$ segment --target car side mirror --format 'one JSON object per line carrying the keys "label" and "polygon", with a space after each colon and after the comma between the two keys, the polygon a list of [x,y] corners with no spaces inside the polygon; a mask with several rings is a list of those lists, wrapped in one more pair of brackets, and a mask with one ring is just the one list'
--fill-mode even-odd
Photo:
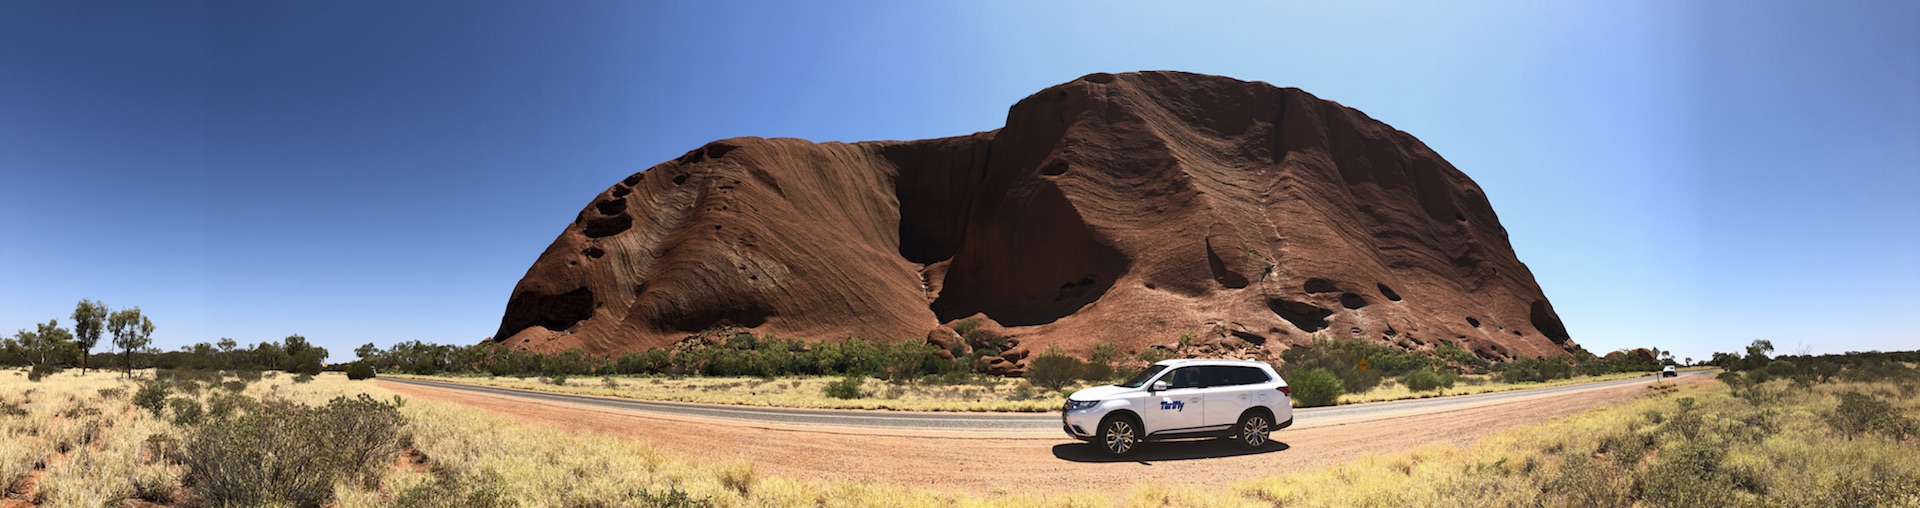
{"label": "car side mirror", "polygon": [[1169,385],[1166,381],[1162,380],[1157,380],[1151,384],[1149,390],[1154,392],[1163,391],[1169,389]]}

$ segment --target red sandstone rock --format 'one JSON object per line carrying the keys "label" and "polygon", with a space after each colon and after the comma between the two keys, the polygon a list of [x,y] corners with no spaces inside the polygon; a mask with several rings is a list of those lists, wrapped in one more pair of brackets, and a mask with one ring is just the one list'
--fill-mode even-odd
{"label": "red sandstone rock", "polygon": [[1290,88],[1184,72],[1093,74],[1034,94],[1012,106],[1004,129],[958,137],[907,142],[817,143],[793,139],[740,138],[718,141],[631,176],[600,194],[538,259],[515,289],[494,341],[519,350],[555,351],[578,347],[597,354],[661,347],[713,326],[734,325],[783,336],[927,340],[941,324],[981,314],[1034,351],[1056,344],[1084,357],[1096,343],[1112,342],[1128,353],[1190,333],[1262,358],[1318,334],[1365,337],[1422,350],[1447,341],[1494,360],[1578,350],[1530,273],[1518,259],[1480,187],[1418,140],[1348,107]]}

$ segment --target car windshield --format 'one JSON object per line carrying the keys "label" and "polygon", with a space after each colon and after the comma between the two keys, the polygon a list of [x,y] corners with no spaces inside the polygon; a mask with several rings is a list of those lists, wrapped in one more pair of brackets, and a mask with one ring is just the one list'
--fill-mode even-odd
{"label": "car windshield", "polygon": [[1168,368],[1164,365],[1151,365],[1146,369],[1124,382],[1118,385],[1127,388],[1140,388],[1151,378]]}

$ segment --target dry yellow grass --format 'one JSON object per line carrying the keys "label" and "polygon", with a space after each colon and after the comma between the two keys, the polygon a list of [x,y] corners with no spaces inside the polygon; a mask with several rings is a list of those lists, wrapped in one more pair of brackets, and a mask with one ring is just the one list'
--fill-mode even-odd
{"label": "dry yellow grass", "polygon": [[678,378],[657,376],[571,377],[562,385],[549,384],[538,378],[387,375],[396,378],[414,378],[486,386],[653,400],[757,406],[844,409],[882,409],[924,411],[1037,412],[1057,411],[1064,402],[1066,393],[1089,386],[1083,382],[1060,392],[1048,392],[1017,378],[986,378],[979,382],[952,384],[918,381],[891,382],[868,377],[860,388],[865,395],[855,399],[841,399],[825,396],[824,387],[843,378],[822,376],[769,378],[745,377],[692,377]]}
{"label": "dry yellow grass", "polygon": [[1381,384],[1370,390],[1364,392],[1343,394],[1339,400],[1340,404],[1352,404],[1475,394],[1560,386],[1627,379],[1651,377],[1649,373],[1638,372],[1634,373],[1617,373],[1594,376],[1577,376],[1573,378],[1531,383],[1512,383],[1499,381],[1494,375],[1462,375],[1453,388],[1415,392],[1393,379],[1382,380]]}
{"label": "dry yellow grass", "polygon": [[155,500],[169,500],[181,473],[180,468],[142,455],[148,437],[167,432],[172,426],[134,408],[125,395],[110,398],[99,393],[103,387],[131,392],[132,384],[107,373],[53,375],[40,382],[30,382],[9,372],[3,376],[13,377],[0,385],[0,400],[26,411],[26,415],[0,417],[0,430],[9,446],[0,449],[0,480],[5,480],[9,491],[30,476],[39,474],[31,500],[47,507],[103,506],[144,495]]}
{"label": "dry yellow grass", "polygon": [[[1769,386],[1782,395],[1775,402],[1758,406],[1732,396],[1724,385],[1713,384],[1672,395],[1659,395],[1485,438],[1467,447],[1438,446],[1369,458],[1312,473],[1265,479],[1237,486],[1237,494],[1281,506],[1399,506],[1422,505],[1522,506],[1577,506],[1642,504],[1654,506],[1672,505],[1642,498],[1661,495],[1658,481],[1637,483],[1635,474],[1678,458],[1688,445],[1706,446],[1725,453],[1718,470],[1728,473],[1736,488],[1714,493],[1717,506],[1847,506],[1860,502],[1883,506],[1920,506],[1920,452],[1910,438],[1905,444],[1885,439],[1845,439],[1828,428],[1823,415],[1838,404],[1837,393],[1853,388],[1895,396],[1901,410],[1913,416],[1920,404],[1891,384],[1822,384],[1807,390],[1788,389],[1785,381]],[[1675,423],[1682,413],[1700,417],[1697,438],[1685,438]],[[1622,443],[1647,443],[1651,452],[1624,465],[1612,462],[1617,457],[1632,456]],[[1861,492],[1876,488],[1887,489],[1886,497],[1867,499]],[[1682,410],[1683,400],[1692,400],[1690,409]]]}
{"label": "dry yellow grass", "polygon": [[[1170,485],[1145,486],[1125,492],[1103,492],[1094,478],[1083,492],[1011,492],[990,496],[881,484],[823,481],[766,474],[749,462],[711,462],[669,455],[631,440],[531,426],[461,405],[410,399],[402,408],[413,447],[426,457],[425,469],[393,468],[373,486],[337,485],[334,490],[337,506],[650,506],[679,501],[704,501],[713,506],[1036,506],[1499,506],[1682,505],[1657,491],[1679,477],[1655,475],[1701,446],[1719,450],[1712,474],[1726,486],[1687,492],[1720,506],[1920,505],[1920,452],[1910,436],[1903,442],[1875,436],[1845,439],[1824,420],[1846,389],[1876,394],[1910,417],[1920,410],[1913,387],[1886,383],[1836,383],[1795,390],[1775,381],[1757,406],[1716,383],[1672,393],[1652,390],[1642,399],[1488,437],[1466,446],[1434,446],[1366,458],[1322,470],[1245,482],[1225,491]],[[181,467],[144,453],[147,437],[172,435],[181,429],[132,406],[127,397],[135,388],[110,374],[60,374],[40,383],[0,381],[0,401],[27,410],[25,416],[1,416],[0,480],[17,481],[46,463],[36,495],[43,506],[103,506],[178,485]],[[323,374],[311,383],[292,383],[290,376],[276,376],[247,388],[247,395],[319,404],[338,395],[359,393],[391,398],[373,383],[348,381],[338,374]],[[125,390],[118,396],[101,395],[101,388]],[[1647,452],[1641,456],[1627,451],[1634,442]],[[1623,466],[1614,457],[1636,457]],[[1692,437],[1677,429],[1695,427]],[[98,408],[97,417],[80,408]]]}
{"label": "dry yellow grass", "polygon": [[[1057,411],[1069,393],[1095,384],[1083,381],[1055,393],[1040,389],[1020,378],[988,378],[972,383],[950,384],[924,380],[891,382],[868,377],[861,388],[865,396],[854,399],[838,399],[824,395],[825,386],[842,378],[817,376],[768,378],[746,377],[687,377],[641,376],[571,377],[558,386],[537,377],[425,376],[386,373],[387,377],[431,380],[483,386],[664,401],[780,407],[836,409],[880,409],[916,411],[1037,412]],[[1350,404],[1497,392],[1646,377],[1648,373],[1619,373],[1599,376],[1585,376],[1539,383],[1505,383],[1489,375],[1465,375],[1452,389],[1415,392],[1389,378],[1367,392],[1344,394],[1339,403]]]}

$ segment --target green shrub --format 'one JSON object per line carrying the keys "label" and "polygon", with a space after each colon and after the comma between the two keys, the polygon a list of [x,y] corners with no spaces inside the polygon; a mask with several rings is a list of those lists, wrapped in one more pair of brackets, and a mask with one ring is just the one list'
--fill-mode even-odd
{"label": "green shrub", "polygon": [[1427,391],[1453,387],[1458,378],[1456,374],[1449,372],[1437,372],[1429,368],[1423,368],[1408,373],[1400,378],[1400,382],[1413,391]]}
{"label": "green shrub", "polygon": [[292,381],[296,383],[306,383],[311,382],[314,378],[315,375],[303,372],[294,377]]}
{"label": "green shrub", "polygon": [[1637,471],[1643,499],[1654,506],[1730,506],[1734,504],[1733,482],[1723,464],[1726,452],[1720,447],[1707,443],[1688,443],[1676,449],[1663,449],[1653,464]]}
{"label": "green shrub", "polygon": [[357,361],[348,365],[345,371],[349,380],[361,380],[376,378],[376,372],[372,365],[364,361]]}
{"label": "green shrub", "polygon": [[1337,376],[1325,369],[1313,368],[1294,375],[1288,380],[1293,399],[1299,402],[1300,407],[1330,406],[1336,404],[1340,396],[1345,393],[1344,384]]}
{"label": "green shrub", "polygon": [[642,506],[662,508],[708,508],[715,505],[710,497],[695,497],[673,485],[669,485],[666,490],[659,491],[645,490],[634,490],[632,494],[643,502]]}
{"label": "green shrub", "polygon": [[243,395],[235,394],[214,394],[208,397],[205,417],[213,419],[224,419],[232,416],[242,411],[250,410],[258,405],[256,401]]}
{"label": "green shrub", "polygon": [[349,481],[371,486],[404,446],[404,418],[398,411],[398,400],[390,404],[361,393],[357,399],[337,397],[324,406],[312,407],[279,400],[259,404],[242,416],[210,420],[187,431],[178,454],[188,468],[187,481],[205,504],[216,506],[255,506],[272,505],[321,506],[330,502],[335,484]]}
{"label": "green shrub", "polygon": [[1611,434],[1601,439],[1600,443],[1596,451],[1609,457],[1616,467],[1628,469],[1635,467],[1651,452],[1656,448],[1658,441],[1654,434],[1643,432],[1626,431],[1619,433]]}
{"label": "green shrub", "polygon": [[1705,424],[1704,418],[1695,409],[1695,399],[1691,397],[1681,397],[1675,401],[1678,409],[1674,416],[1663,425],[1662,430],[1677,434],[1687,440],[1693,440],[1699,437]]}
{"label": "green shrub", "polygon": [[201,422],[204,414],[202,405],[194,399],[179,397],[175,397],[168,400],[174,415],[173,424],[181,426],[191,426]]}
{"label": "green shrub", "polygon": [[1722,382],[1730,387],[1736,389],[1746,385],[1747,383],[1745,376],[1738,372],[1732,371],[1723,371],[1715,376],[1715,379]]}
{"label": "green shrub", "polygon": [[1090,362],[1081,365],[1080,379],[1095,382],[1106,382],[1115,379],[1115,369],[1107,363],[1094,363]]}
{"label": "green shrub", "polygon": [[977,319],[965,319],[953,323],[950,327],[956,334],[964,337],[975,331],[978,327],[982,325],[981,321]]}
{"label": "green shrub", "polygon": [[1897,362],[1872,359],[1865,359],[1839,372],[1838,377],[1844,380],[1859,382],[1889,381],[1894,382],[1906,381],[1911,382],[1920,377],[1920,371]]}
{"label": "green shrub", "polygon": [[1496,366],[1494,369],[1502,380],[1509,383],[1540,382],[1558,379],[1570,379],[1573,374],[1573,361],[1564,355],[1546,358],[1522,358]]}
{"label": "green shrub", "polygon": [[1105,365],[1111,366],[1115,360],[1119,358],[1119,352],[1117,346],[1111,343],[1100,343],[1095,345],[1094,349],[1088,359],[1089,363]]}
{"label": "green shrub", "polygon": [[1844,436],[1851,439],[1870,433],[1883,435],[1898,441],[1915,430],[1915,423],[1904,416],[1888,402],[1871,395],[1853,391],[1848,391],[1840,394],[1841,402],[1834,411],[1826,415],[1827,422]]}
{"label": "green shrub", "polygon": [[543,377],[542,381],[548,384],[559,386],[565,386],[567,383],[567,376],[564,374],[555,374],[549,377]]}
{"label": "green shrub", "polygon": [[1057,391],[1072,383],[1080,377],[1083,365],[1078,359],[1065,355],[1058,346],[1050,346],[1047,350],[1032,360],[1026,373],[1027,379],[1035,386],[1051,391]]}
{"label": "green shrub", "polygon": [[855,399],[860,398],[864,395],[861,389],[865,376],[855,375],[849,375],[840,380],[828,383],[824,388],[824,392],[827,396],[840,399]]}
{"label": "green shrub", "polygon": [[1564,456],[1557,475],[1551,476],[1542,488],[1543,497],[1560,502],[1546,504],[1550,506],[1632,506],[1631,481],[1621,478],[1618,470],[1582,454],[1569,454]]}
{"label": "green shrub", "polygon": [[165,407],[166,401],[170,393],[170,387],[169,383],[157,380],[143,383],[135,395],[133,401],[136,406],[146,409],[156,417],[161,417]]}
{"label": "green shrub", "polygon": [[1335,339],[1316,337],[1311,343],[1293,346],[1281,354],[1289,376],[1312,369],[1323,369],[1340,379],[1345,392],[1362,392],[1374,388],[1383,377],[1397,377],[1422,368],[1432,368],[1442,362],[1431,356],[1359,338]]}
{"label": "green shrub", "polygon": [[1146,363],[1151,364],[1174,358],[1174,352],[1158,347],[1149,347],[1141,350],[1136,353],[1136,358]]}
{"label": "green shrub", "polygon": [[1764,370],[1770,377],[1778,379],[1789,379],[1798,377],[1800,373],[1799,369],[1793,362],[1783,359],[1775,359],[1769,363]]}
{"label": "green shrub", "polygon": [[517,506],[509,501],[502,482],[486,478],[476,479],[457,474],[434,475],[434,481],[415,484],[394,497],[393,506],[404,508],[485,508]]}
{"label": "green shrub", "polygon": [[1453,344],[1445,343],[1435,347],[1432,353],[1435,357],[1444,362],[1451,362],[1457,364],[1465,371],[1475,373],[1485,373],[1492,367],[1491,362]]}
{"label": "green shrub", "polygon": [[46,377],[60,372],[64,370],[63,366],[56,365],[45,363],[32,366],[27,377],[31,381],[37,382]]}

